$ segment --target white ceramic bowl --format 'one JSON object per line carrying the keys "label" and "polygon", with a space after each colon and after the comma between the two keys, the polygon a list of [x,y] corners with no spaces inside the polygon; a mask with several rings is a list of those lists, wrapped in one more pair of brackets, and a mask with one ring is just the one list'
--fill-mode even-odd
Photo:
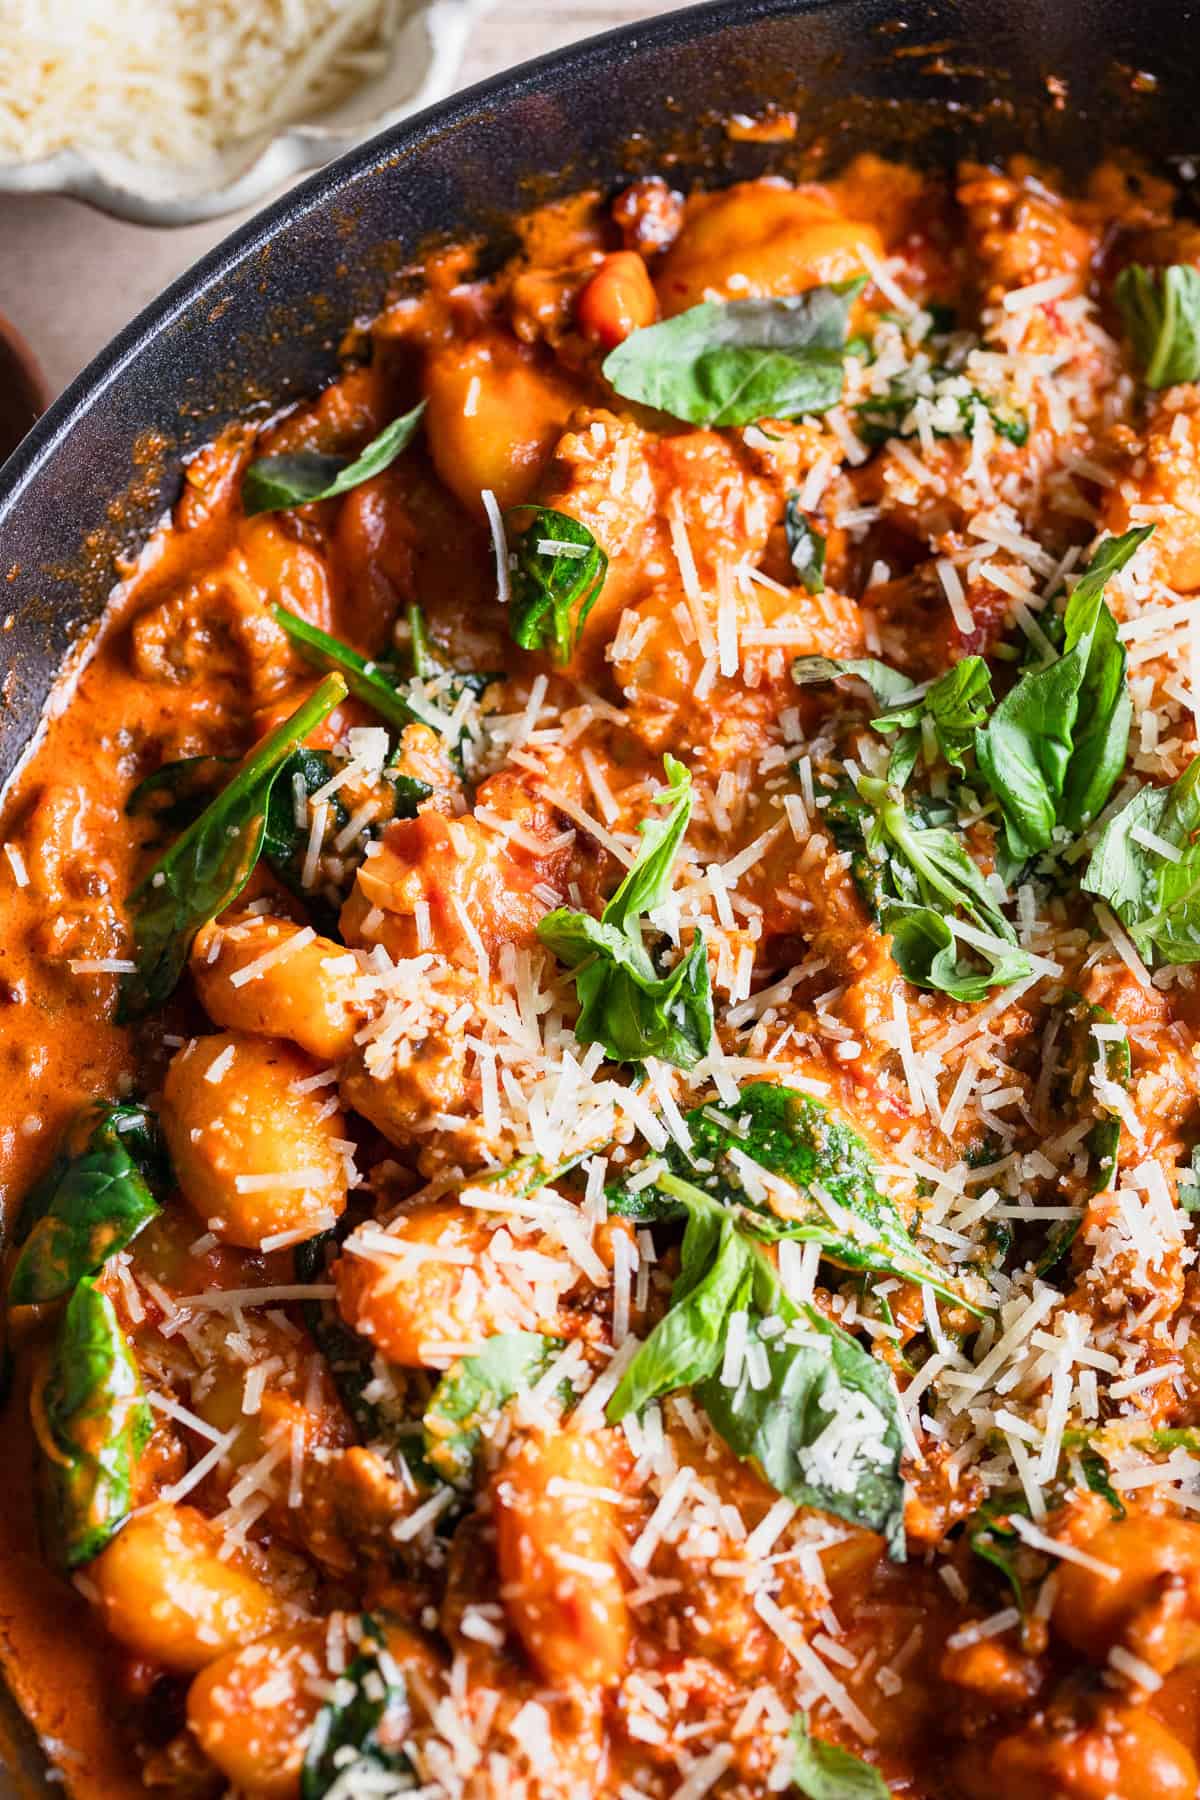
{"label": "white ceramic bowl", "polygon": [[447,94],[452,88],[471,27],[495,0],[413,0],[412,8],[391,45],[386,67],[315,121],[303,121],[241,139],[203,168],[148,165],[118,154],[65,149],[52,156],[28,163],[0,162],[0,193],[65,193],[118,216],[149,226],[185,225],[252,206],[305,169],[317,167]]}

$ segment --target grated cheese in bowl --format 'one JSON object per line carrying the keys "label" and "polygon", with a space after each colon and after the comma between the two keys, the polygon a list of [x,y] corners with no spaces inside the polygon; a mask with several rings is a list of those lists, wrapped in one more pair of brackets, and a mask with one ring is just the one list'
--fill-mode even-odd
{"label": "grated cheese in bowl", "polygon": [[64,189],[138,217],[178,223],[244,204],[300,168],[319,162],[447,91],[480,0],[65,0],[0,0],[0,187],[18,191]]}

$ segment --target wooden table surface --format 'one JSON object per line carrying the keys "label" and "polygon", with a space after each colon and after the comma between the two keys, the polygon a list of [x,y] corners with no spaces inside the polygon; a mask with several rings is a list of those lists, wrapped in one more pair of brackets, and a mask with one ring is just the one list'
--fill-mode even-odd
{"label": "wooden table surface", "polygon": [[[71,199],[0,196],[0,312],[9,315],[37,354],[52,391],[58,392],[143,305],[249,214],[242,213],[188,228],[152,229],[113,220]],[[463,86],[526,59],[594,33],[678,8],[682,0],[498,0],[492,12],[476,26],[460,75]]]}

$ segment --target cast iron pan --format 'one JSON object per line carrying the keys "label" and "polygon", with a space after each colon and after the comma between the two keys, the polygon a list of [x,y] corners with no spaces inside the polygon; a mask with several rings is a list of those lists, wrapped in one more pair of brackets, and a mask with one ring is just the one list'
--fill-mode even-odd
{"label": "cast iron pan", "polygon": [[[297,188],[220,246],[145,311],[51,408],[0,473],[0,782],[12,771],[69,645],[98,614],[113,580],[115,552],[130,546],[176,494],[182,460],[235,413],[306,394],[332,375],[340,332],[355,316],[376,308],[401,269],[437,236],[502,235],[505,218],[531,202],[593,182],[609,190],[642,170],[669,167],[680,184],[725,181],[766,170],[819,171],[868,146],[933,162],[1027,150],[1078,174],[1116,145],[1132,146],[1155,160],[1200,154],[1190,3],[1174,0],[722,0],[590,40],[483,84],[381,136]],[[730,141],[722,125],[731,113],[760,111],[767,102],[796,110],[799,130],[791,147]]]}
{"label": "cast iron pan", "polygon": [[[142,314],[55,404],[0,470],[0,782],[9,774],[36,726],[42,703],[69,647],[100,614],[117,563],[176,496],[183,460],[233,416],[257,405],[265,411],[318,387],[336,371],[338,338],[355,317],[371,312],[431,241],[481,233],[500,246],[513,211],[590,183],[611,191],[640,171],[667,170],[679,185],[723,182],[767,171],[816,174],[867,148],[935,164],[1025,151],[1082,178],[1097,158],[1123,146],[1190,179],[1190,158],[1200,159],[1193,5],[1183,0],[721,0],[571,47],[476,88],[390,131],[308,181],[226,241]],[[791,145],[733,142],[724,127],[731,113],[759,114],[769,103],[797,113],[797,136]]]}

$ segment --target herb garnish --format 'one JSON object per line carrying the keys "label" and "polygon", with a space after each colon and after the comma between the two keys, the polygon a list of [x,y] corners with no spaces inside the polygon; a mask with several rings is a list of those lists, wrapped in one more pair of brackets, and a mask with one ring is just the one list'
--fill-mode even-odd
{"label": "herb garnish", "polygon": [[800,581],[809,593],[815,595],[823,593],[825,585],[824,574],[826,555],[826,540],[814,528],[801,509],[799,493],[793,493],[787,498],[784,517],[785,534],[791,566]]}
{"label": "herb garnish", "polygon": [[[614,1424],[659,1396],[690,1385],[715,1429],[737,1456],[751,1462],[777,1492],[883,1534],[892,1560],[904,1560],[903,1488],[896,1391],[886,1371],[851,1337],[808,1304],[792,1304],[764,1252],[727,1207],[692,1184],[666,1174],[658,1185],[687,1210],[680,1269],[668,1310],[638,1350],[609,1403],[607,1417]],[[729,1333],[737,1327],[744,1333],[745,1354],[737,1371],[727,1367]]]}
{"label": "herb garnish", "polygon": [[1200,273],[1191,264],[1177,264],[1156,270],[1131,264],[1118,275],[1113,291],[1147,387],[1157,389],[1200,378]]}
{"label": "herb garnish", "polygon": [[412,441],[427,404],[423,399],[413,410],[390,423],[355,459],[309,451],[286,453],[259,458],[247,465],[242,484],[242,505],[247,516],[338,497],[384,471]]}
{"label": "herb garnish", "polygon": [[865,284],[865,277],[839,284],[814,287],[794,297],[705,302],[660,323],[636,330],[605,358],[602,372],[620,396],[655,408],[687,422],[710,427],[737,427],[765,418],[790,419],[823,412],[837,404],[842,392],[844,343],[851,306]]}
{"label": "herb garnish", "polygon": [[1081,882],[1084,890],[1105,900],[1128,930],[1141,955],[1163,964],[1183,964],[1200,961],[1200,761],[1197,757],[1174,783],[1166,787],[1144,787],[1103,827]]}
{"label": "herb garnish", "polygon": [[529,1390],[563,1347],[561,1340],[528,1332],[510,1332],[490,1336],[475,1354],[459,1359],[440,1377],[423,1417],[425,1462],[444,1480],[458,1487],[469,1487],[484,1428],[512,1398]]}
{"label": "herb garnish", "polygon": [[1148,525],[1102,541],[1071,594],[1063,619],[1063,652],[1049,664],[1024,674],[996,707],[987,726],[977,732],[975,743],[979,768],[1003,810],[1008,851],[1018,864],[1048,847],[1059,825],[1077,834],[1101,811],[1124,764],[1132,709],[1125,677],[1126,657],[1113,616],[1101,597],[1109,577],[1124,567],[1154,528]]}
{"label": "herb garnish", "polygon": [[811,1735],[805,1713],[801,1712],[792,1720],[791,1735],[796,1748],[791,1780],[796,1791],[805,1800],[889,1800],[890,1790],[880,1771],[845,1749]]}
{"label": "herb garnish", "polygon": [[538,926],[538,937],[572,970],[580,1009],[574,1032],[580,1044],[600,1043],[613,1061],[639,1062],[651,1056],[690,1069],[707,1053],[713,1034],[713,1014],[707,957],[703,937],[697,929],[690,949],[668,974],[660,974],[642,940],[641,919],[667,899],[676,852],[687,828],[692,804],[690,772],[669,754],[663,759],[669,785],[656,798],[669,809],[666,817],[641,823],[643,842],[635,862],[597,920],[588,913],[559,908],[546,915]]}
{"label": "herb garnish", "polygon": [[[915,1245],[895,1204],[878,1186],[875,1159],[861,1136],[817,1099],[787,1086],[751,1082],[727,1109],[706,1103],[684,1115],[691,1146],[690,1156],[672,1141],[661,1154],[669,1169],[726,1205],[743,1209],[741,1227],[756,1237],[819,1243],[825,1256],[847,1269],[880,1271],[929,1286],[954,1304],[967,1304],[949,1282],[943,1269]],[[658,1188],[650,1188],[630,1197],[643,1203],[640,1217],[663,1218]],[[609,1211],[631,1216],[616,1192]],[[778,1179],[765,1195],[759,1169]],[[668,1201],[666,1216],[678,1216],[680,1203]],[[660,1204],[657,1212],[650,1210],[648,1195]]]}
{"label": "herb garnish", "polygon": [[868,684],[877,704],[886,710],[871,721],[873,729],[883,734],[895,733],[894,749],[888,767],[888,784],[901,789],[906,783],[920,751],[923,720],[929,719],[937,746],[946,762],[961,773],[966,770],[965,756],[974,746],[976,730],[984,724],[993,699],[989,671],[983,658],[970,654],[932,683],[923,694],[907,701],[916,684],[906,675],[874,659],[832,659],[819,656],[798,657],[793,663],[792,674],[799,686],[853,675]]}
{"label": "herb garnish", "polygon": [[346,697],[347,685],[338,674],[328,675],[300,707],[251,751],[229,783],[149,871],[130,896],[128,904],[135,932],[135,971],[122,976],[117,1018],[125,1023],[161,1005],[173,991],[186,964],[192,942],[199,929],[232,903],[243,889],[262,851],[270,793],[284,765],[310,732]]}

